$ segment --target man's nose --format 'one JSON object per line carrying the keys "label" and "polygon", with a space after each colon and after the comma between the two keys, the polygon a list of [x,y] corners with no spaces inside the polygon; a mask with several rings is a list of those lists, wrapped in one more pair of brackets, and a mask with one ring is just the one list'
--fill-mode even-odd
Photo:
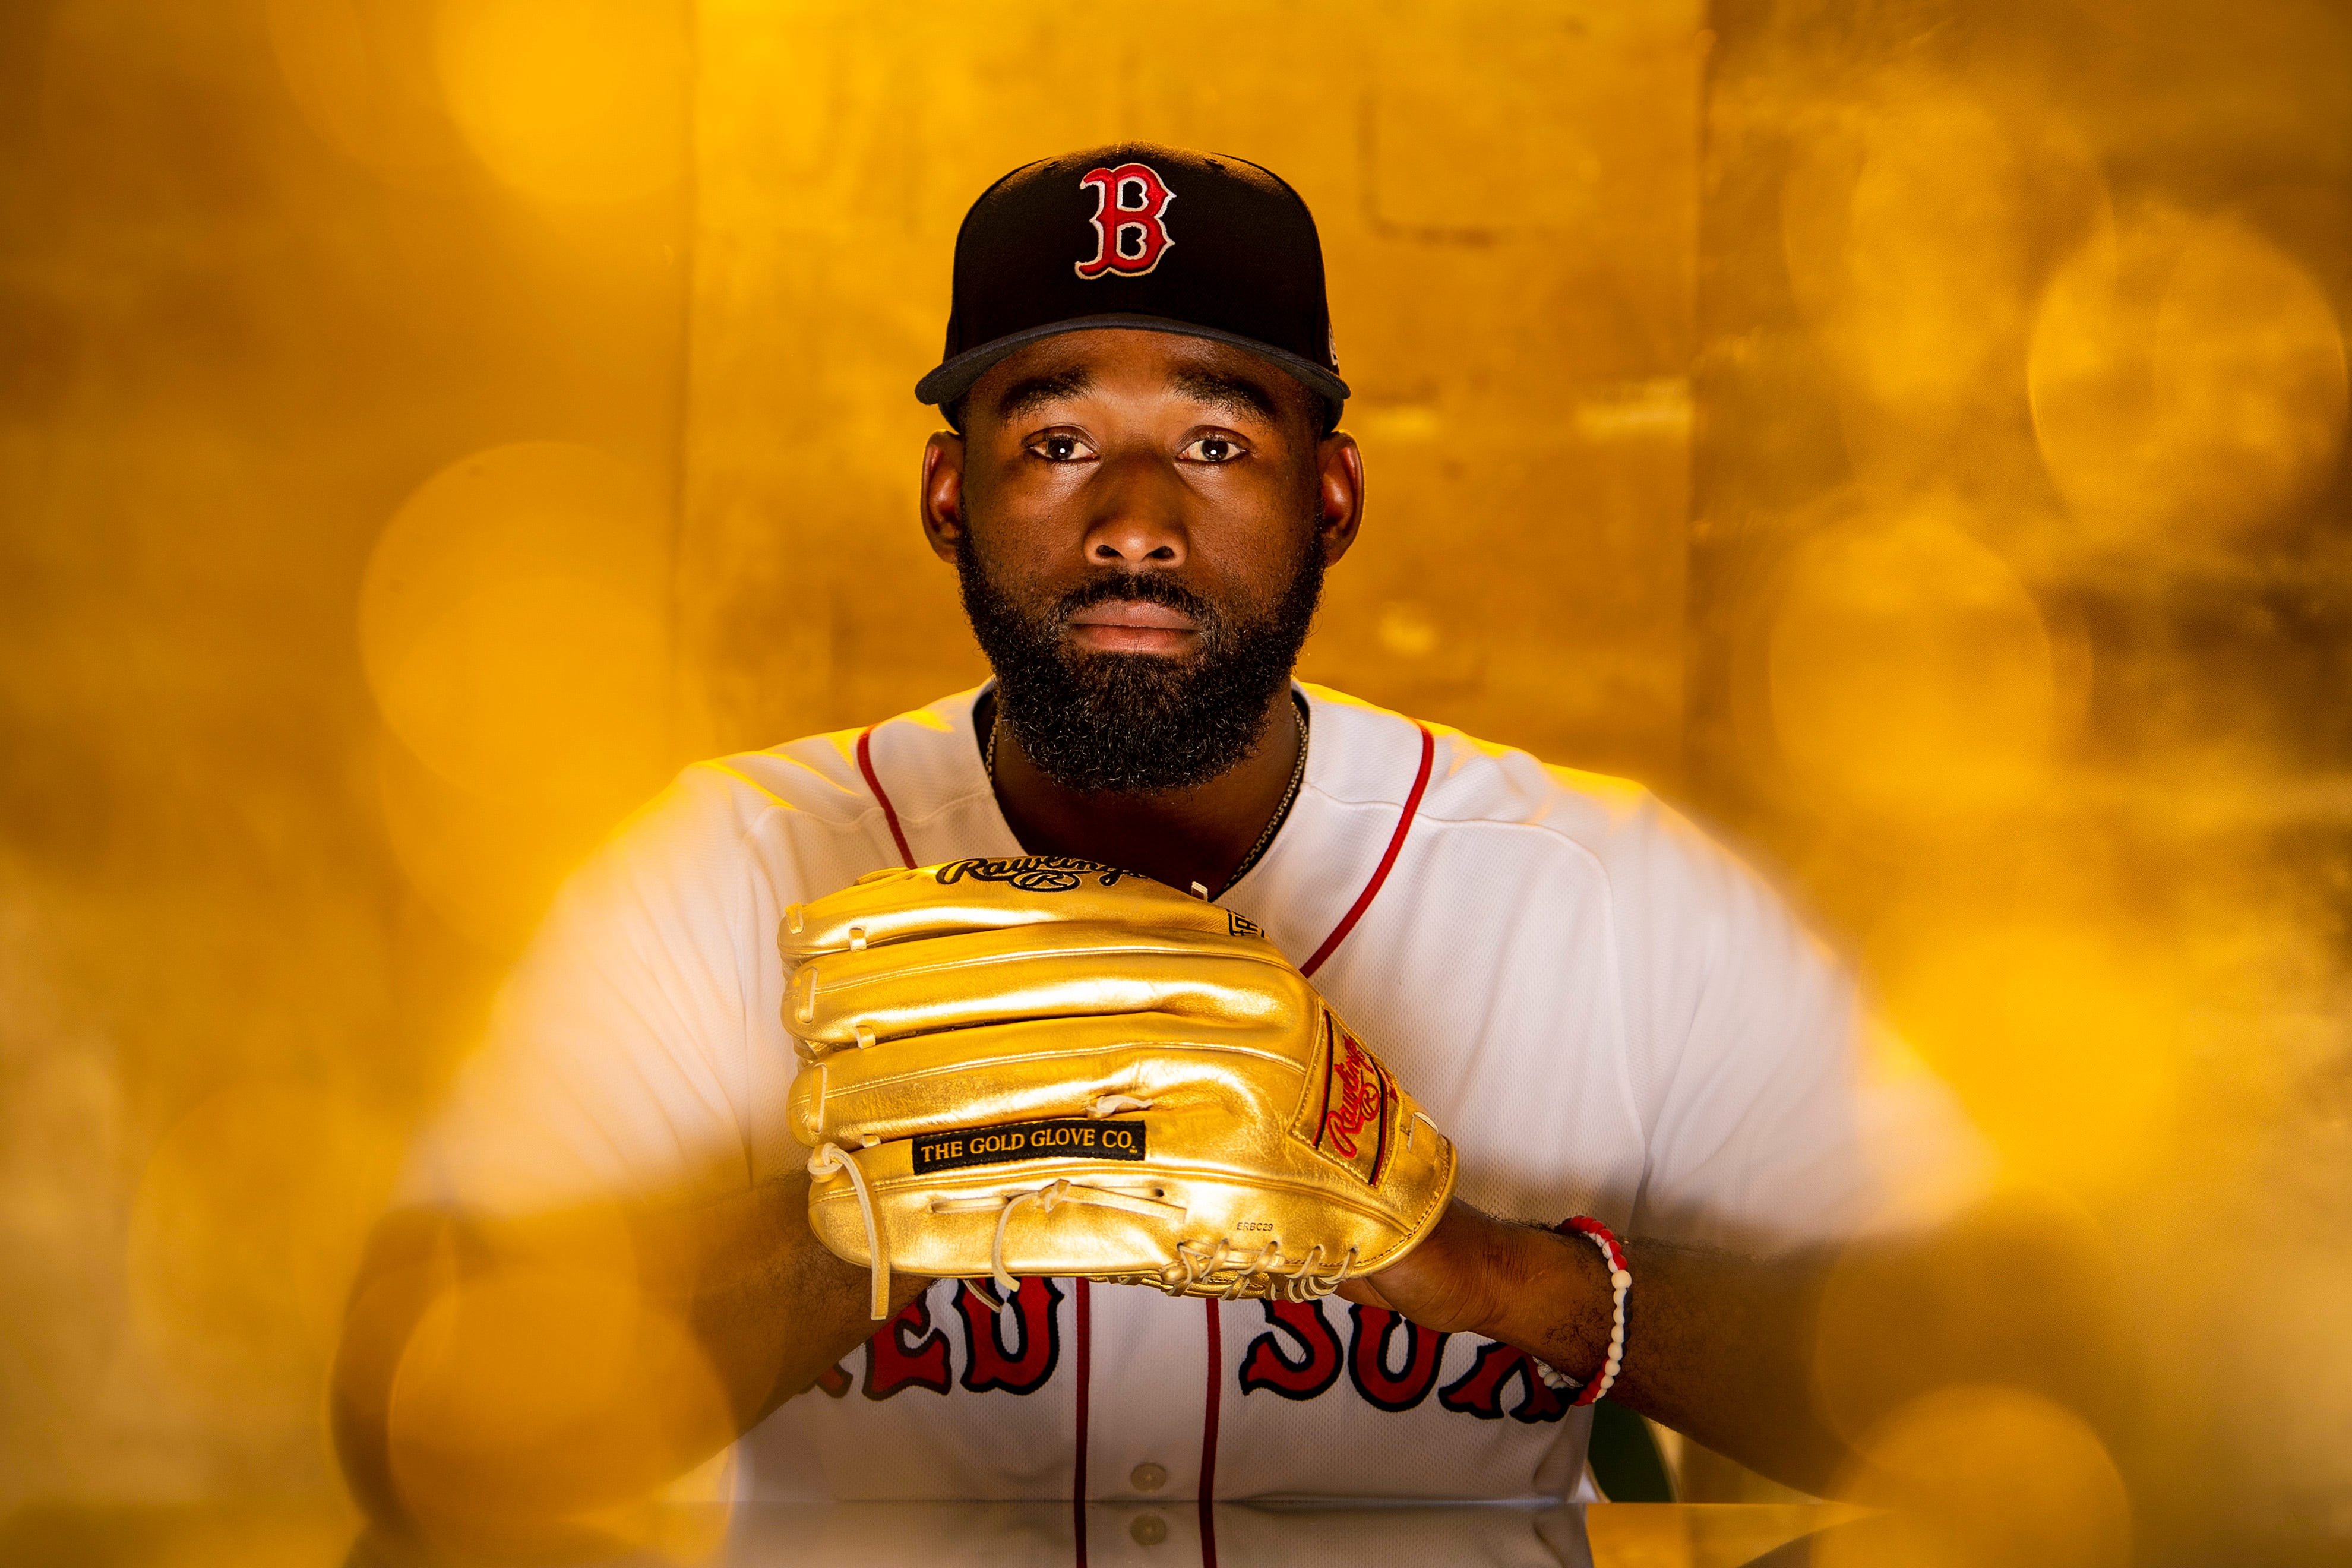
{"label": "man's nose", "polygon": [[1129,569],[1181,567],[1188,552],[1188,541],[1182,520],[1178,483],[1165,464],[1148,453],[1108,461],[1097,474],[1094,510],[1081,548],[1089,565]]}

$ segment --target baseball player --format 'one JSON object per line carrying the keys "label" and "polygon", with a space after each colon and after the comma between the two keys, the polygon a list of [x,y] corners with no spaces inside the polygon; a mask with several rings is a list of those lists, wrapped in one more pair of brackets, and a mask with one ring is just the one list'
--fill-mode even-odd
{"label": "baseball player", "polygon": [[[1806,1390],[1807,1301],[1829,1245],[1880,1225],[1897,1189],[1883,1150],[1957,1171],[1973,1146],[1939,1090],[1874,1089],[1851,981],[1756,878],[1637,785],[1546,763],[1292,679],[1326,571],[1343,561],[1365,513],[1363,458],[1346,433],[1315,225],[1287,184],[1241,159],[1129,143],[1028,163],[982,194],[959,234],[945,357],[916,390],[950,425],[925,449],[919,510],[996,679],[897,718],[690,767],[571,881],[515,975],[365,1266],[338,1378],[337,1432],[354,1485],[388,1517],[416,1507],[411,1478],[472,1462],[487,1493],[570,1505],[692,1465],[740,1434],[745,1493],[779,1499],[1553,1499],[1579,1495],[1591,1400],[1613,1397],[1796,1485],[1821,1488],[1839,1460]],[[495,1255],[498,1222],[619,1199],[729,1403],[722,1430],[685,1422],[628,1476],[566,1476],[580,1443],[475,1451],[421,1420],[389,1436],[383,1410],[433,1288],[387,1285]],[[662,1379],[651,1374],[574,1412],[575,1432],[658,1427]]]}

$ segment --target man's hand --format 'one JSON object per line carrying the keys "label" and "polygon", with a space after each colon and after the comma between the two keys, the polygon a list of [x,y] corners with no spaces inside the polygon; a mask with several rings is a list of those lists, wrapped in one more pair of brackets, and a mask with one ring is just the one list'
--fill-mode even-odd
{"label": "man's hand", "polygon": [[[1993,1383],[2032,1389],[2100,1423],[2112,1419],[2123,1375],[2106,1347],[2120,1342],[2105,1279],[2053,1237],[2054,1228],[1987,1212],[1927,1235],[1749,1258],[1653,1240],[1626,1241],[1632,1275],[1624,1363],[1609,1396],[1770,1478],[1824,1497],[1855,1472],[1848,1441],[1913,1397],[1952,1384]],[[1599,1251],[1583,1238],[1496,1220],[1457,1198],[1423,1246],[1394,1267],[1343,1285],[1345,1299],[1391,1309],[1439,1332],[1469,1332],[1513,1344],[1581,1382],[1600,1369],[1612,1321],[1611,1294]],[[1875,1359],[1843,1342],[1857,1321],[1871,1332]],[[1824,1380],[1834,1384],[1835,1421],[1825,1407]]]}
{"label": "man's hand", "polygon": [[[1766,1475],[1819,1495],[1830,1492],[1848,1456],[1815,1409],[1807,1370],[1812,1342],[1811,1301],[1826,1258],[1758,1262],[1654,1242],[1628,1242],[1633,1276],[1624,1362],[1610,1396]],[[1502,1222],[1457,1199],[1425,1245],[1397,1266],[1342,1288],[1344,1297],[1392,1309],[1422,1326],[1447,1332],[1473,1332],[1526,1351],[1580,1383],[1598,1374],[1612,1325],[1612,1295],[1599,1251],[1582,1237]]]}
{"label": "man's hand", "polygon": [[1345,1299],[1396,1310],[1422,1326],[1442,1332],[1472,1332],[1509,1342],[1533,1336],[1539,1324],[1528,1321],[1529,1308],[1549,1327],[1562,1307],[1583,1305],[1587,1311],[1569,1311],[1568,1335],[1546,1334],[1554,1350],[1544,1357],[1572,1377],[1600,1364],[1611,1324],[1611,1294],[1598,1252],[1588,1244],[1559,1245],[1564,1239],[1530,1226],[1506,1224],[1456,1197],[1425,1243],[1402,1263],[1349,1282],[1338,1292]]}

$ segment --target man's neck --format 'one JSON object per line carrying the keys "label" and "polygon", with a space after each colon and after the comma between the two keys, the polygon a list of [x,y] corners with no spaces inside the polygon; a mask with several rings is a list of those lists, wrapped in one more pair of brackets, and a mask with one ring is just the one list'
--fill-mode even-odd
{"label": "man's neck", "polygon": [[[1181,789],[1131,793],[1072,791],[1045,776],[1024,752],[1009,726],[996,725],[994,789],[1007,823],[1028,853],[1086,858],[1142,873],[1178,889],[1220,893],[1241,870],[1286,799],[1302,743],[1287,684],[1269,702],[1255,749],[1234,768],[1203,784]],[[992,699],[983,704],[983,718],[994,723],[996,706]]]}

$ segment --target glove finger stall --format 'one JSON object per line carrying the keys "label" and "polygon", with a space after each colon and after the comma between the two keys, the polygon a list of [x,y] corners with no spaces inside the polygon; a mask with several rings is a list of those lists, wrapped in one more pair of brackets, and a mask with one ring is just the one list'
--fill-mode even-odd
{"label": "glove finger stall", "polygon": [[787,908],[779,930],[778,947],[788,966],[816,955],[971,931],[1070,921],[1115,921],[1209,934],[1256,934],[1257,928],[1231,912],[1144,877],[1089,861],[1047,857],[956,861],[923,868],[879,870],[829,896]]}
{"label": "glove finger stall", "polygon": [[1311,988],[1272,947],[1253,940],[1085,925],[1057,929],[1071,937],[1045,944],[1031,931],[984,931],[939,938],[916,946],[824,955],[802,964],[787,986],[782,1022],[816,1056],[842,1047],[1002,1021],[1156,1011],[1286,1027],[1311,1020],[1316,1004]]}
{"label": "glove finger stall", "polygon": [[1290,1100],[1297,1099],[1297,1066],[1283,1049],[1282,1036],[1260,1028],[1146,1013],[1061,1020],[1034,1020],[919,1037],[862,1049],[837,1051],[802,1070],[791,1090],[789,1124],[801,1142],[814,1148],[828,1141],[856,1148],[866,1142],[1025,1119],[1087,1116],[1108,1095],[1142,1101],[1164,1114],[1187,1110],[1234,1118],[1260,1096],[1268,1073],[1288,1069]]}

